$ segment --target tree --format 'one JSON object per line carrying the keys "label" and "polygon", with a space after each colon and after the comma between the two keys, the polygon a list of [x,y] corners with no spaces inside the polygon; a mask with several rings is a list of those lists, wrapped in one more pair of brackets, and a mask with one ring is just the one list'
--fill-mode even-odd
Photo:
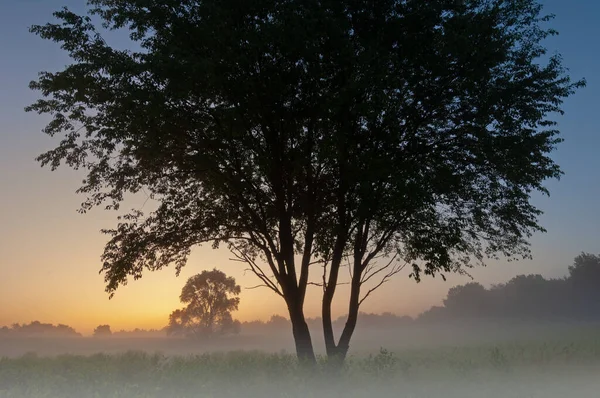
{"label": "tree", "polygon": [[[311,336],[303,310],[306,294],[319,294],[308,285],[319,285],[322,296],[322,324],[328,357],[343,360],[347,353],[362,301],[407,264],[413,277],[465,271],[490,257],[516,259],[530,256],[528,238],[544,228],[537,222],[541,211],[529,203],[532,191],[547,193],[544,180],[560,177],[561,169],[549,156],[561,140],[552,115],[562,112],[561,103],[585,82],[571,80],[558,55],[548,56],[541,41],[554,33],[536,0],[380,0],[236,1],[232,0],[140,1],[90,0],[90,13],[102,19],[105,28],[128,30],[137,50],[111,48],[88,17],[64,9],[54,14],[60,22],[31,27],[32,33],[59,43],[75,62],[56,73],[44,72],[30,85],[44,96],[26,110],[54,116],[44,132],[63,137],[58,146],[37,159],[54,170],[62,163],[89,171],[78,193],[87,194],[81,212],[100,205],[117,210],[127,193],[146,192],[158,207],[147,215],[138,210],[124,215],[115,229],[103,231],[110,236],[102,257],[107,290],[111,295],[131,278],[174,264],[178,273],[194,246],[205,243],[224,244],[287,304],[299,359],[316,364]],[[331,308],[339,283],[349,283],[348,318],[339,339],[334,338]]]}
{"label": "tree", "polygon": [[110,325],[99,325],[94,329],[93,334],[94,337],[105,337],[113,335],[111,330]]}
{"label": "tree", "polygon": [[568,267],[569,274],[568,281],[576,304],[573,309],[574,312],[583,316],[592,317],[597,317],[600,312],[600,256],[583,252],[575,258],[573,264]]}
{"label": "tree", "polygon": [[189,278],[182,290],[180,297],[181,302],[187,304],[186,308],[175,310],[169,317],[169,324],[166,331],[170,335],[184,335],[199,338],[207,338],[216,334],[239,333],[240,327],[239,321],[234,321],[230,312],[237,310],[240,299],[236,296],[240,294],[241,289],[233,277],[228,277],[221,271],[214,269],[210,271],[205,271]]}
{"label": "tree", "polygon": [[480,283],[466,283],[468,284],[453,287],[449,290],[446,299],[444,299],[444,307],[455,316],[486,316],[486,312],[489,312],[489,307],[490,301],[486,290]]}
{"label": "tree", "polygon": [[574,258],[573,265],[568,266],[569,278],[576,287],[592,291],[600,291],[600,255],[596,255],[584,252]]}

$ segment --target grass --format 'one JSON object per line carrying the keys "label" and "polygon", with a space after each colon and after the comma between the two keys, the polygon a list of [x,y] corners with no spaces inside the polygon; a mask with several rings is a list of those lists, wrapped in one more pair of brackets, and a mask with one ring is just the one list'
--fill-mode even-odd
{"label": "grass", "polygon": [[[383,349],[375,355],[350,357],[340,375],[334,378],[323,371],[310,375],[300,370],[293,355],[284,353],[270,354],[259,352],[230,352],[183,356],[169,356],[132,351],[119,354],[71,355],[44,357],[30,354],[17,358],[0,358],[0,398],[91,397],[122,398],[187,397],[211,398],[224,397],[372,397],[537,397],[597,397],[600,385],[591,372],[600,370],[600,336],[590,336],[584,340],[511,343],[470,347],[451,347],[390,352]],[[325,361],[321,357],[320,364],[322,369]]]}

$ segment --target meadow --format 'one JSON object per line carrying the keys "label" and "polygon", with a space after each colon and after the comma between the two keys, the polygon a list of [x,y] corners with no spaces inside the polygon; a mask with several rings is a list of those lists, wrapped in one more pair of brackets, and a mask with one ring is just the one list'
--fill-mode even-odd
{"label": "meadow", "polygon": [[128,351],[87,355],[63,354],[43,357],[34,353],[0,359],[0,398],[101,397],[114,398],[195,397],[202,398],[233,397],[358,397],[409,397],[414,398],[433,397],[514,397],[575,398],[600,396],[600,333],[589,333],[541,339],[454,346],[449,345],[432,348],[405,349],[394,351],[382,349],[371,354],[352,354],[341,372],[335,376],[326,371],[325,360],[321,358],[319,371],[310,374],[300,369],[292,354],[284,352],[246,351],[211,352],[188,355],[169,355],[144,351]]}

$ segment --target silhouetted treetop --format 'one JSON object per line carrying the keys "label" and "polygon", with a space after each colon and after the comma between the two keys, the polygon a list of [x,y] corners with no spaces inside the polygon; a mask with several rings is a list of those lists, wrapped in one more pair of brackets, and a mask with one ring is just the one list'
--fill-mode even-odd
{"label": "silhouetted treetop", "polygon": [[600,255],[596,255],[588,253],[582,253],[574,259],[573,264],[568,267],[569,273],[569,278],[574,285],[575,286],[590,290],[596,290],[600,291]]}
{"label": "silhouetted treetop", "polygon": [[167,328],[167,335],[182,335],[199,338],[203,338],[230,333],[239,333],[240,323],[232,319],[232,312],[238,309],[240,300],[238,296],[241,291],[240,286],[236,284],[235,279],[216,269],[212,269],[190,277],[182,289],[179,301],[187,305],[183,309],[179,309],[172,312],[169,317],[169,324]]}
{"label": "silhouetted treetop", "polygon": [[5,326],[0,329],[0,334],[8,335],[27,336],[44,336],[67,337],[79,337],[82,335],[73,328],[64,324],[58,324],[56,325],[48,323],[44,323],[37,321],[33,321],[28,324],[23,324],[15,323],[9,328]]}
{"label": "silhouetted treetop", "polygon": [[96,337],[107,337],[112,335],[112,331],[111,330],[110,325],[104,324],[106,325],[100,325],[95,328],[93,332],[93,336]]}
{"label": "silhouetted treetop", "polygon": [[[108,29],[126,29],[140,50],[122,50],[109,46],[88,16],[79,16],[65,9],[54,14],[59,22],[31,28],[34,33],[59,43],[74,61],[60,72],[44,72],[31,86],[44,96],[27,110],[53,115],[44,132],[62,137],[57,147],[38,157],[41,163],[56,168],[62,163],[89,171],[79,192],[87,195],[82,212],[103,204],[116,210],[126,194],[143,190],[160,205],[153,213],[131,212],[112,230],[102,258],[108,293],[112,294],[131,277],[172,264],[180,271],[194,245],[223,243],[271,289],[286,300],[299,355],[315,363],[311,341],[303,311],[308,282],[322,285],[324,334],[328,354],[345,357],[361,303],[376,288],[408,264],[417,280],[423,275],[457,271],[500,255],[512,258],[529,257],[528,237],[543,229],[538,223],[539,210],[528,202],[533,191],[545,193],[544,180],[560,176],[560,168],[548,155],[561,140],[551,115],[561,112],[562,101],[584,83],[571,81],[559,55],[547,55],[541,41],[555,33],[535,0],[379,0],[232,1],[90,0],[91,14],[100,18]],[[331,304],[345,263],[350,269],[349,319],[337,343],[332,332]]]}

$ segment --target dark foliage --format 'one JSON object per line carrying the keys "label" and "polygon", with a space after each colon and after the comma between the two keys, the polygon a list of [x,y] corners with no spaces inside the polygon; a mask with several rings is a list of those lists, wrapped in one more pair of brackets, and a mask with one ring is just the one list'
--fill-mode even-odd
{"label": "dark foliage", "polygon": [[95,328],[93,332],[93,336],[96,337],[107,337],[112,336],[112,332],[110,326],[111,325],[100,325]]}
{"label": "dark foliage", "polygon": [[[31,28],[36,35],[59,43],[75,62],[59,72],[45,72],[30,86],[44,95],[27,110],[54,116],[44,131],[51,136],[62,136],[59,146],[38,157],[41,163],[56,168],[62,163],[89,171],[79,191],[87,196],[81,211],[100,205],[116,210],[126,194],[146,191],[159,207],[149,214],[128,213],[110,234],[101,260],[109,294],[131,278],[173,264],[180,270],[194,245],[227,243],[227,247],[287,304],[299,356],[315,364],[312,342],[304,314],[304,302],[309,283],[323,287],[322,323],[328,355],[343,358],[347,353],[363,299],[407,264],[415,277],[458,271],[501,255],[516,259],[529,256],[528,237],[543,229],[538,223],[539,210],[528,202],[533,191],[545,193],[544,180],[559,177],[562,172],[548,155],[561,140],[551,115],[561,113],[562,101],[584,83],[571,81],[558,55],[547,56],[541,41],[554,33],[536,0],[293,0],[146,0],[90,0],[91,13],[102,19],[105,29],[128,29],[139,51],[120,50],[107,44],[90,17],[63,10],[55,14],[59,22]],[[348,265],[350,290],[348,319],[337,342],[333,333],[331,307],[344,266]]]}
{"label": "dark foliage", "polygon": [[176,335],[197,338],[209,338],[215,335],[222,335],[232,333],[237,334],[240,330],[240,322],[232,319],[232,312],[237,310],[240,300],[238,296],[241,291],[240,285],[236,285],[235,279],[214,268],[212,271],[205,271],[189,278],[182,290],[179,300],[187,306],[174,311],[169,315],[169,323],[166,329],[168,335]]}

